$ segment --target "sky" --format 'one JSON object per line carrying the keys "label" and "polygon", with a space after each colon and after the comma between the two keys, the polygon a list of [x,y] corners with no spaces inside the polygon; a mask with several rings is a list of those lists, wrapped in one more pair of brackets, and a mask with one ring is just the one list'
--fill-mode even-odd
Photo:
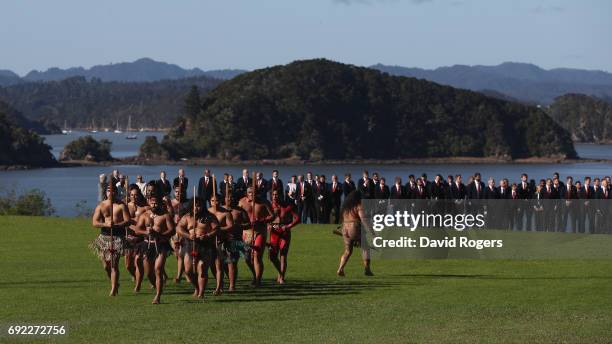
{"label": "sky", "polygon": [[612,71],[612,1],[602,0],[567,1],[561,0],[378,0],[228,0],[218,1],[176,0],[121,0],[90,1],[86,0],[5,0],[0,11],[0,69],[8,69],[22,75],[34,69],[43,70],[52,67],[65,68],[79,66],[88,68],[94,65],[131,61],[144,57],[180,65],[185,68],[198,67],[205,70],[229,68],[252,69],[287,63],[295,60],[322,57],[341,62],[366,66],[378,63],[410,67],[433,68],[457,64],[476,65],[494,65],[507,61],[534,63],[546,69],[564,67]]}

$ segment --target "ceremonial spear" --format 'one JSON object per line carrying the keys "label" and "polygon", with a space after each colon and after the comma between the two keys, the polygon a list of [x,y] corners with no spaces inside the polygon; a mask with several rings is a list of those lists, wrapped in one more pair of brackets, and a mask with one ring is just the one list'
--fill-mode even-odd
{"label": "ceremonial spear", "polygon": [[196,269],[195,264],[196,264],[195,259],[197,256],[197,252],[195,248],[195,236],[197,223],[196,210],[196,188],[197,187],[193,186],[193,209],[194,229],[193,227],[194,233],[194,239],[192,239],[192,249],[190,255],[191,253],[192,259],[192,269],[194,274],[196,273]]}

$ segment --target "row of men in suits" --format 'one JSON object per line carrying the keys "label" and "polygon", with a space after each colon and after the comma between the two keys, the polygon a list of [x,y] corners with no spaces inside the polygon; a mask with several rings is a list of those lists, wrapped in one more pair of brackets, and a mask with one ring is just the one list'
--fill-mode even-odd
{"label": "row of men in suits", "polygon": [[[608,199],[612,198],[610,177],[596,178],[585,177],[584,182],[574,182],[569,176],[564,184],[557,172],[551,178],[540,180],[539,185],[529,179],[527,174],[522,174],[519,182],[511,184],[505,177],[498,184],[490,177],[486,184],[482,180],[480,172],[470,176],[465,184],[461,175],[449,176],[445,179],[437,174],[432,182],[425,173],[418,178],[411,174],[404,185],[400,177],[396,177],[392,185],[388,185],[385,178],[380,177],[375,171],[370,179],[369,171],[364,170],[360,179],[353,181],[350,173],[346,173],[342,182],[334,174],[329,182],[324,175],[315,175],[309,171],[305,176],[292,176],[289,182],[285,184],[280,178],[278,170],[273,170],[271,179],[265,179],[263,173],[256,173],[254,181],[246,168],[242,172],[242,176],[236,180],[227,173],[213,187],[213,180],[210,170],[206,169],[197,184],[197,196],[206,201],[210,200],[214,188],[221,195],[231,192],[236,200],[245,196],[248,187],[254,186],[258,197],[264,199],[269,199],[272,191],[276,190],[288,201],[296,205],[303,223],[338,223],[342,199],[352,191],[359,190],[365,199],[389,199],[468,200],[491,199],[524,200],[541,200]],[[589,232],[607,231],[606,224],[602,219],[599,224],[587,214],[583,216],[577,213],[574,208],[568,207],[567,211],[557,211],[551,221],[549,212],[545,217],[544,228],[566,228],[568,223],[575,229],[589,228]],[[531,207],[517,207],[516,214],[510,218],[497,219],[502,227],[527,230],[539,225],[540,217],[535,220],[533,214],[538,215]],[[159,189],[169,195],[172,187],[181,186],[187,193],[189,182],[183,169],[179,169],[178,174],[171,184],[166,178],[165,172],[160,173],[160,179],[156,181]]]}

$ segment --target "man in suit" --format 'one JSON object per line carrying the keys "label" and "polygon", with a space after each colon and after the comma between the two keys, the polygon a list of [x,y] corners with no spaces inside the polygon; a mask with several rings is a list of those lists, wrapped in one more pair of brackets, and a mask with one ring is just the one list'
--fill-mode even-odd
{"label": "man in suit", "polygon": [[173,181],[173,187],[181,186],[182,187],[181,192],[181,194],[186,196],[187,195],[186,191],[188,190],[188,179],[185,175],[185,172],[182,168],[178,170],[178,175]]}
{"label": "man in suit", "polygon": [[211,175],[210,169],[205,169],[202,177],[199,179],[197,191],[198,196],[202,202],[208,206],[210,206],[209,202],[211,198],[213,190],[213,181]]}
{"label": "man in suit", "polygon": [[317,181],[316,186],[317,190],[316,195],[316,203],[318,200],[318,204],[316,205],[318,212],[317,218],[319,223],[326,224],[330,223],[331,202],[330,195],[329,185],[327,183],[325,175],[320,175]]}
{"label": "man in suit", "polygon": [[236,181],[235,190],[235,196],[237,200],[239,200],[247,196],[246,195],[247,188],[252,186],[252,179],[249,175],[249,173],[248,169],[243,169],[241,178]]}
{"label": "man in suit", "polygon": [[483,194],[483,198],[487,201],[483,201],[486,205],[487,210],[486,221],[487,228],[495,229],[500,228],[500,222],[499,215],[503,210],[501,203],[503,203],[499,201],[500,196],[499,191],[496,187],[494,178],[490,177],[485,188]]}
{"label": "man in suit", "polygon": [[[304,200],[307,204],[307,215],[310,219],[311,223],[318,223],[318,217],[317,219],[318,212],[315,203],[315,197],[314,193],[315,181],[312,172],[307,172],[306,179],[306,183],[308,186],[309,192],[309,196]],[[304,220],[302,223],[306,223]]]}
{"label": "man in suit", "polygon": [[432,182],[428,181],[428,177],[426,173],[422,173],[421,178],[420,178],[422,182],[422,186],[425,190],[425,191],[428,195],[429,198],[430,196],[432,191],[431,190],[431,183]]}
{"label": "man in suit", "polygon": [[578,198],[582,200],[581,203],[581,213],[580,218],[581,225],[579,229],[582,234],[586,231],[593,233],[595,221],[595,207],[592,201],[595,197],[595,193],[591,184],[591,177],[588,176],[584,178],[584,183],[581,189],[577,190],[578,192]]}
{"label": "man in suit", "polygon": [[332,180],[330,184],[330,192],[329,196],[330,200],[330,219],[332,223],[338,224],[340,220],[340,214],[341,200],[343,193],[343,184],[339,183],[337,175],[332,175]]}
{"label": "man in suit", "polygon": [[612,199],[612,195],[608,181],[605,177],[601,181],[601,185],[598,192],[598,204],[599,202],[598,211],[599,216],[598,219],[598,228],[597,233],[605,234],[610,233],[610,226],[612,221],[608,218],[611,214],[611,207],[612,203],[610,200]]}
{"label": "man in suit", "polygon": [[345,198],[346,198],[349,193],[356,190],[356,187],[354,181],[352,181],[350,173],[346,173],[344,178],[344,182],[342,184],[342,192]]}
{"label": "man in suit", "polygon": [[305,181],[303,175],[299,175],[297,185],[297,199],[298,213],[301,219],[301,223],[306,224],[309,217],[311,219],[311,223],[313,223],[312,212],[314,207],[313,200],[312,189],[309,183]]}
{"label": "man in suit", "polygon": [[395,179],[394,185],[391,187],[390,192],[389,198],[392,199],[402,199],[406,198],[405,190],[403,184],[402,186],[402,181],[401,177],[397,176]]}
{"label": "man in suit", "polygon": [[369,174],[367,170],[363,170],[362,178],[358,181],[357,185],[357,189],[361,192],[362,196],[362,199],[372,199],[374,196],[374,185],[373,181],[369,178]]}
{"label": "man in suit", "polygon": [[576,226],[577,224],[578,211],[577,202],[578,197],[577,190],[573,183],[573,178],[569,175],[566,180],[565,188],[564,193],[562,197],[564,200],[563,206],[561,207],[562,217],[562,226],[560,229],[564,232],[567,228],[569,222],[570,231],[575,233],[579,226]]}
{"label": "man in suit", "polygon": [[262,172],[258,172],[256,175],[256,179],[255,183],[256,189],[256,195],[261,201],[267,200],[268,189],[268,185],[264,177]]}
{"label": "man in suit", "polygon": [[270,195],[270,200],[271,198],[272,200],[271,195],[273,191],[278,191],[278,197],[281,202],[284,202],[285,197],[284,190],[284,186],[282,181],[279,176],[279,171],[275,169],[275,170],[272,171],[272,178],[267,182]]}
{"label": "man in suit", "polygon": [[544,227],[547,232],[555,230],[555,209],[557,205],[556,203],[560,196],[555,188],[554,190],[552,178],[546,179],[544,188],[543,188],[541,196],[543,200],[544,216]]}
{"label": "man in suit", "polygon": [[406,199],[414,199],[416,198],[415,194],[417,190],[417,182],[414,175],[410,174],[408,178],[408,182],[406,184],[404,190]]}
{"label": "man in suit", "polygon": [[452,213],[456,213],[460,214],[465,212],[465,201],[467,194],[465,185],[462,182],[462,175],[458,174],[454,178],[453,182],[452,178],[448,186],[449,191],[446,193],[450,196],[449,199],[454,201],[449,201],[449,209]]}
{"label": "man in suit", "polygon": [[376,199],[380,199],[385,200],[389,199],[390,193],[389,187],[386,185],[386,181],[385,178],[380,178],[378,184],[375,188],[374,194]]}
{"label": "man in suit", "polygon": [[166,172],[161,170],[160,174],[160,178],[156,182],[156,187],[159,193],[159,194],[162,198],[167,197],[169,196],[172,189],[171,183],[170,182],[166,177]]}
{"label": "man in suit", "polygon": [[518,229],[530,230],[532,226],[531,227],[532,217],[532,207],[528,205],[530,201],[529,200],[533,198],[534,190],[532,185],[528,181],[528,175],[524,172],[521,176],[521,183],[517,186],[517,190],[519,195],[519,199],[523,200],[523,204],[520,208],[520,212],[518,215]]}

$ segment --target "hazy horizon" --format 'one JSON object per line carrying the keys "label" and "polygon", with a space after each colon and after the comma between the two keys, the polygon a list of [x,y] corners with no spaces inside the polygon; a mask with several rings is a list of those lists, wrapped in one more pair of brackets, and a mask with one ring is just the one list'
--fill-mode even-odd
{"label": "hazy horizon", "polygon": [[6,2],[0,14],[0,43],[4,49],[0,69],[8,69],[22,76],[33,70],[44,71],[50,68],[89,67],[113,63],[130,62],[145,57],[191,69],[242,69],[251,70],[298,60],[322,57],[336,61],[363,66],[380,64],[430,69],[455,65],[497,65],[504,62],[530,63],[545,69],[561,68],[612,71],[612,50],[608,36],[611,28],[612,1],[592,0],[578,3],[568,0],[502,1],[434,0],[316,0],[302,5],[279,0],[259,3],[242,0],[221,3],[189,0],[178,3],[159,1],[137,1],[123,2],[115,0],[100,3],[60,0],[51,2]]}

